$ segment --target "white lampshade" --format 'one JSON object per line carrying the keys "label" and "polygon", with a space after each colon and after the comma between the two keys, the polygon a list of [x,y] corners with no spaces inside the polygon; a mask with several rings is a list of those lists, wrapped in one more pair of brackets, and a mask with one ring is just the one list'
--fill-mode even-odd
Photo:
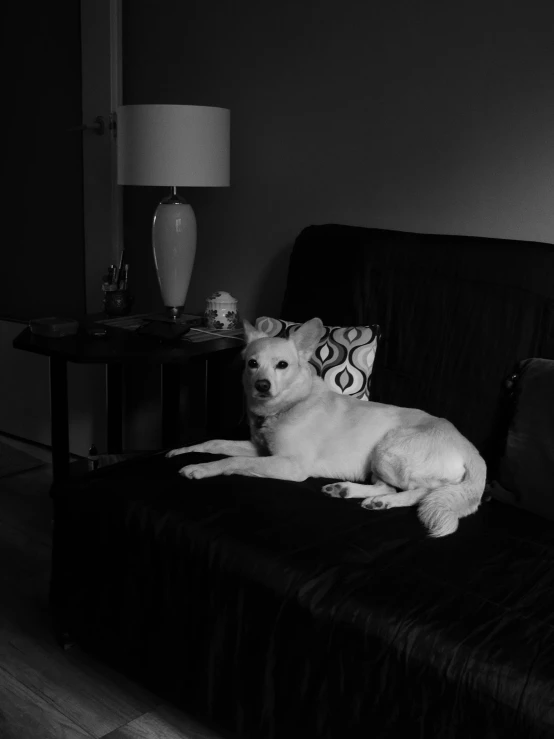
{"label": "white lampshade", "polygon": [[225,108],[187,105],[146,105],[120,106],[117,110],[117,154],[118,184],[127,185],[176,187],[195,186],[225,187],[230,185],[230,111]]}

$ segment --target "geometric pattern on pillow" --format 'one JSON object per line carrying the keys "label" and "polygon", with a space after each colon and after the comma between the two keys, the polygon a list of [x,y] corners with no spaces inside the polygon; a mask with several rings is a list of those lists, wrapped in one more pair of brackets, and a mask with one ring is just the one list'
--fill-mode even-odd
{"label": "geometric pattern on pillow", "polygon": [[[324,326],[325,332],[309,362],[316,372],[334,392],[351,396],[361,400],[369,400],[370,395],[371,377],[379,336],[379,327],[375,325],[354,327]],[[271,337],[288,338],[290,334],[298,329],[302,324],[263,316],[257,319],[254,327]]]}

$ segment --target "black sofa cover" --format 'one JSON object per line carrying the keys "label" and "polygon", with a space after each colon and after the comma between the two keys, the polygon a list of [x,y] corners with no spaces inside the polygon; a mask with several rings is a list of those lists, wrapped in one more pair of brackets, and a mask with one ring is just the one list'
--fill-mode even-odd
{"label": "black sofa cover", "polygon": [[[102,470],[82,482],[58,484],[53,488],[55,519],[51,597],[57,631],[67,632],[83,646],[219,728],[222,734],[253,739],[299,737],[318,739],[412,736],[436,738],[549,737],[554,729],[554,538],[553,523],[494,501],[484,504],[477,514],[461,521],[457,534],[440,540],[427,539],[413,509],[363,511],[357,502],[325,498],[319,491],[324,479],[293,483],[235,476],[198,481],[185,481],[176,473],[186,460],[157,454]],[[536,354],[552,357],[554,250],[546,245],[395,234],[332,226],[309,228],[300,235],[292,257],[283,317],[298,321],[318,314],[328,323],[382,322],[386,341],[373,385],[380,399],[417,405],[452,418],[477,444],[490,446],[499,415],[502,380],[517,360]],[[323,243],[340,245],[341,264],[313,261]],[[452,322],[467,329],[456,344],[446,327]],[[456,351],[457,363],[443,353]],[[191,454],[187,462],[209,457]]]}

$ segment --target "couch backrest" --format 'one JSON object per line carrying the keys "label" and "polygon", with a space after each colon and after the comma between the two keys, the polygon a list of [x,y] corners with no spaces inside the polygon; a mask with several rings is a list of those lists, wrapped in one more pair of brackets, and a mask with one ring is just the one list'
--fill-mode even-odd
{"label": "couch backrest", "polygon": [[360,325],[380,323],[383,333],[372,380],[373,400],[422,409],[449,419],[489,457],[493,454],[500,430],[499,408],[504,382],[519,360],[533,356],[554,358],[554,246],[550,244],[460,236],[418,234],[338,225],[310,226],[302,231],[294,245],[281,317],[287,320],[302,321],[318,315],[328,325]]}

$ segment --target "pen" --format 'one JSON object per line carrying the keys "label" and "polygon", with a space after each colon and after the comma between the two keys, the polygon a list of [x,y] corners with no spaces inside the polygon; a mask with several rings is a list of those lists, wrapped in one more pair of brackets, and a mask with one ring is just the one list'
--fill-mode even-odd
{"label": "pen", "polygon": [[115,280],[114,280],[118,286],[120,280],[124,262],[125,248],[123,248],[121,252],[119,263],[119,265],[116,269]]}

